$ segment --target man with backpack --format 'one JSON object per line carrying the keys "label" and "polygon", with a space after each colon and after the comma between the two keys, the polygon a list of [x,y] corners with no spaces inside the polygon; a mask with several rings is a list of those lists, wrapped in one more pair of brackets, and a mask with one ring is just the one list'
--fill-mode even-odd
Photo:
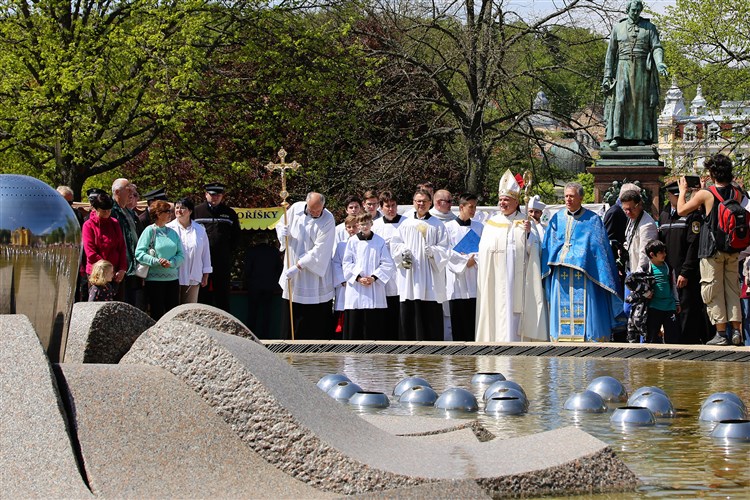
{"label": "man with backpack", "polygon": [[689,201],[684,200],[688,189],[686,177],[682,177],[678,182],[679,190],[677,211],[680,216],[689,214],[703,206],[707,215],[699,235],[699,249],[701,284],[701,294],[711,321],[716,327],[717,332],[714,338],[707,342],[708,345],[742,345],[741,314],[740,302],[738,256],[750,243],[750,217],[744,207],[748,201],[741,189],[733,185],[732,161],[724,154],[715,154],[705,162],[705,167],[713,182],[712,186],[694,193]]}

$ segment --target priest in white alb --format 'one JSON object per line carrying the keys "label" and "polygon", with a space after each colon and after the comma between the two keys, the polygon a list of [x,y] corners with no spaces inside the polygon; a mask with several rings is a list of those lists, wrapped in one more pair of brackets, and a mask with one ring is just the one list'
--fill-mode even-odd
{"label": "priest in white alb", "polygon": [[477,342],[548,341],[546,308],[540,269],[540,241],[533,227],[534,222],[527,219],[519,210],[521,189],[511,172],[507,170],[501,179],[499,186],[499,212],[486,221],[479,245],[477,296]]}
{"label": "priest in white alb", "polygon": [[400,297],[400,317],[399,340],[417,340],[442,341],[444,335],[442,305],[446,298],[445,270],[449,257],[448,234],[442,222],[429,214],[432,197],[427,190],[416,190],[413,199],[415,210],[412,216],[405,218],[391,240],[391,250],[394,262],[397,266],[396,280]]}
{"label": "priest in white alb", "polygon": [[[319,193],[311,192],[306,196],[306,201],[294,203],[287,211],[287,224],[277,223],[276,230],[281,245],[280,250],[288,253],[284,257],[284,268],[279,283],[283,291],[284,308],[282,314],[282,338],[291,338],[291,323],[288,300],[292,301],[292,310],[295,339],[327,339],[331,338],[332,322],[332,307],[334,292],[332,269],[332,258],[334,243],[335,221],[333,215],[325,208],[325,197]],[[291,299],[289,286],[291,282]]]}

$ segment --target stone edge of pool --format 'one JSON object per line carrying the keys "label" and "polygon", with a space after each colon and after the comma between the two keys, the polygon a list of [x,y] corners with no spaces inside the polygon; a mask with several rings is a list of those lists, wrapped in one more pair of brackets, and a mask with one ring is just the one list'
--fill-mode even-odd
{"label": "stone edge of pool", "polygon": [[374,354],[486,356],[525,356],[634,359],[740,362],[750,362],[750,346],[739,346],[676,345],[605,343],[575,343],[523,342],[486,344],[470,342],[370,341],[284,340],[260,340],[268,349],[276,353],[307,354]]}

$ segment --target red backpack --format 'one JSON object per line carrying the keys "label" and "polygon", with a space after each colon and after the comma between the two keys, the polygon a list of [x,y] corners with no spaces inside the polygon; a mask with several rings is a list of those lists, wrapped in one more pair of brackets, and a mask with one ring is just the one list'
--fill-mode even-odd
{"label": "red backpack", "polygon": [[708,188],[720,203],[717,208],[717,226],[714,233],[717,250],[725,252],[735,253],[746,249],[750,244],[750,229],[748,217],[748,213],[740,203],[743,199],[743,195],[741,191],[735,187],[732,187],[733,198],[725,200],[721,197],[714,185]]}

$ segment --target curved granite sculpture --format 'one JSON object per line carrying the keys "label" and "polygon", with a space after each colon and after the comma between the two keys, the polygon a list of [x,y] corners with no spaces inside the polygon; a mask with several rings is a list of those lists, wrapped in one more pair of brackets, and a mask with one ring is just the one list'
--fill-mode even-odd
{"label": "curved granite sculpture", "polygon": [[145,330],[154,325],[154,320],[140,310],[124,302],[80,302],[74,304],[73,309],[65,354],[65,363],[92,363],[115,364],[128,352],[134,342]]}
{"label": "curved granite sculpture", "polygon": [[235,431],[246,445],[281,470],[319,489],[342,494],[359,494],[438,482],[472,481],[492,496],[556,494],[601,491],[629,490],[635,487],[637,479],[605,443],[575,428],[566,428],[514,439],[481,442],[459,438],[449,445],[394,436],[371,425],[332,400],[285,362],[258,343],[178,320],[160,322],[142,334],[122,360],[121,364],[147,364],[161,367],[175,375],[202,397]]}

